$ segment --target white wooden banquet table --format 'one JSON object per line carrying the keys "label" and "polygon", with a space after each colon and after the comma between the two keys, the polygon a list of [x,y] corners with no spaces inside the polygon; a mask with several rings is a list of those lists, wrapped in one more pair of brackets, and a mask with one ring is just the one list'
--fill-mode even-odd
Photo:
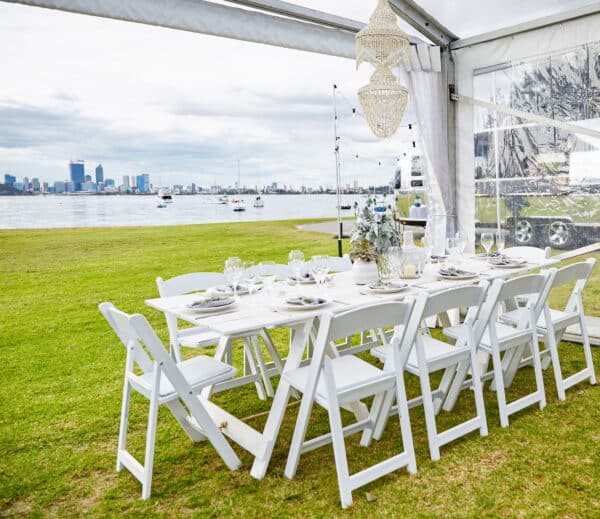
{"label": "white wooden banquet table", "polygon": [[[329,299],[330,303],[317,310],[288,310],[281,307],[286,295],[270,297],[260,293],[240,296],[235,308],[207,316],[187,310],[186,305],[197,299],[197,294],[151,299],[144,301],[147,305],[162,312],[166,312],[192,324],[205,326],[222,336],[215,351],[215,358],[223,361],[229,344],[238,337],[247,336],[262,329],[289,328],[291,335],[289,351],[283,370],[288,372],[301,366],[311,329],[318,323],[318,317],[326,312],[338,313],[368,305],[388,301],[399,300],[422,291],[432,294],[449,288],[479,283],[483,279],[506,278],[550,266],[558,261],[549,259],[541,263],[531,263],[515,269],[505,269],[493,268],[480,258],[471,257],[462,259],[461,268],[479,273],[478,277],[466,280],[440,280],[437,275],[438,264],[429,265],[420,279],[404,280],[409,286],[405,290],[392,294],[372,294],[352,282],[352,272],[337,273],[321,295]],[[213,388],[206,388],[202,396],[206,408],[223,433],[255,457],[250,475],[261,480],[266,472],[290,395],[290,387],[281,377],[264,429],[260,432],[209,401]],[[244,376],[214,388],[218,391],[248,383]],[[357,402],[352,409],[358,419],[365,418],[367,410],[364,404]],[[278,288],[285,287],[288,297],[294,293],[295,288],[283,282]],[[310,294],[311,286],[307,284],[304,288],[305,293]],[[340,355],[333,348],[330,355]]]}

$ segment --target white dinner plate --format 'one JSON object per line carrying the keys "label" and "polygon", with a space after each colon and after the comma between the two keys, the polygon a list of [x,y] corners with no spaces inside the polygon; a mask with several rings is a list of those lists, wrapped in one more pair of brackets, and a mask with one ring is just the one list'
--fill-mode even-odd
{"label": "white dinner plate", "polygon": [[[284,301],[280,307],[286,310],[300,311],[304,311],[315,310],[323,307],[329,304],[330,300],[320,297],[322,298],[301,298],[304,299],[313,299],[316,301],[313,303],[305,302],[304,304],[300,304],[288,303],[289,299]],[[299,298],[291,298],[294,299],[301,299]]]}

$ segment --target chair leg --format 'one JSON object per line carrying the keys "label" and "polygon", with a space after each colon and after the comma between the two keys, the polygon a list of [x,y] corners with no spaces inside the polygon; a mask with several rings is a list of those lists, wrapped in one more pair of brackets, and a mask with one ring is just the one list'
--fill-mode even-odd
{"label": "chair leg", "polygon": [[456,375],[458,366],[455,365],[445,369],[441,380],[438,389],[442,393],[440,396],[436,396],[434,400],[434,407],[436,415],[441,411],[444,402],[451,386],[452,382]]}
{"label": "chair leg", "polygon": [[[147,432],[142,487],[142,499],[148,499],[150,496],[152,479],[155,444],[159,403],[158,405],[158,400],[159,386],[158,383],[154,385],[154,389],[150,397],[150,401]],[[157,379],[160,380],[160,374]],[[157,368],[156,372],[160,373]]]}
{"label": "chair leg", "polygon": [[165,404],[168,408],[190,439],[194,442],[201,442],[207,438],[199,431],[192,426],[189,421],[190,416],[185,408],[179,400],[174,400]]}
{"label": "chair leg", "polygon": [[[408,472],[414,475],[417,471],[417,466],[412,433],[410,418],[405,385],[402,372],[396,376],[396,398],[398,406],[398,412],[404,451],[408,454],[409,460],[407,467]],[[384,407],[384,411],[389,417],[388,408]]]}
{"label": "chair leg", "polygon": [[362,434],[360,444],[361,446],[366,447],[370,445],[374,434],[374,429],[378,422],[380,414],[382,411],[383,404],[386,398],[388,392],[384,391],[375,395],[369,414],[369,419],[371,423],[370,427],[365,429]]}
{"label": "chair leg", "polygon": [[494,382],[498,404],[501,427],[508,427],[509,423],[507,406],[505,392],[505,388],[503,368],[503,363],[498,348],[492,348],[492,360],[494,375]]}
{"label": "chair leg", "polygon": [[255,385],[258,397],[261,400],[265,400],[267,399],[264,387],[260,378],[256,364],[253,354],[252,348],[252,344],[249,338],[243,338],[244,346],[244,352],[245,358],[248,364],[248,368],[251,374],[256,376]]}
{"label": "chair leg", "polygon": [[451,411],[455,406],[461,391],[464,383],[468,374],[469,368],[469,363],[463,362],[459,364],[456,374],[448,392],[442,408],[446,411]]}
{"label": "chair leg", "polygon": [[329,399],[328,411],[336,469],[339,490],[342,507],[345,508],[352,505],[352,489],[349,478],[349,472],[342,425],[341,416],[334,390],[329,390],[330,398],[333,395],[334,400]]}
{"label": "chair leg", "polygon": [[585,316],[580,314],[580,328],[583,341],[583,348],[586,362],[587,370],[589,370],[590,376],[590,384],[594,385],[597,383],[591,350],[589,335],[587,330],[587,326],[585,322]]}
{"label": "chair leg", "polygon": [[180,345],[176,342],[172,342],[170,346],[170,352],[171,356],[177,364],[183,360],[182,357]]}
{"label": "chair leg", "polygon": [[394,391],[390,391],[386,393],[383,403],[382,403],[381,410],[378,417],[378,420],[373,430],[373,439],[380,440],[382,436],[386,426],[389,419],[391,409],[395,398]]}
{"label": "chair leg", "polygon": [[123,388],[123,392],[121,414],[118,441],[117,461],[116,468],[117,472],[121,471],[123,467],[119,459],[120,453],[126,450],[127,444],[127,439],[128,421],[130,405],[131,391],[131,387],[128,380],[125,379]]}
{"label": "chair leg", "polygon": [[553,369],[557,393],[560,400],[565,400],[566,398],[564,383],[560,362],[557,343],[556,339],[556,335],[552,327],[546,329],[544,341],[549,350]]}
{"label": "chair leg", "polygon": [[302,399],[291,443],[284,473],[285,477],[289,479],[293,479],[295,475],[301,454],[307,428],[313,405],[312,395],[304,393]]}
{"label": "chair leg", "polygon": [[257,336],[252,336],[250,339],[258,365],[259,372],[260,372],[265,390],[268,397],[274,397],[274,391],[267,370],[265,362]]}
{"label": "chair leg", "polygon": [[488,436],[488,429],[487,422],[481,377],[479,370],[478,361],[477,349],[475,345],[473,345],[470,352],[471,370],[473,387],[477,416],[481,422],[480,429],[480,436]]}
{"label": "chair leg", "polygon": [[532,353],[532,357],[533,365],[536,381],[537,390],[540,399],[539,404],[540,409],[544,409],[546,405],[546,398],[543,377],[538,341],[537,334],[533,332],[532,340],[530,344],[530,348]]}
{"label": "chair leg", "polygon": [[436,461],[440,459],[440,451],[438,443],[435,416],[435,412],[429,378],[429,374],[425,369],[421,369],[420,377],[420,381],[427,432],[431,461]]}

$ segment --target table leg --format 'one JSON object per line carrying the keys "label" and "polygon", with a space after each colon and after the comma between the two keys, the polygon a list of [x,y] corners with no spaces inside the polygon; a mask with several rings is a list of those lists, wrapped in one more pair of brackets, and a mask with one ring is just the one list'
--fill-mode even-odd
{"label": "table leg", "polygon": [[[290,396],[290,386],[282,376],[276,391],[274,399],[263,433],[263,439],[265,443],[265,448],[263,458],[256,457],[251,470],[251,476],[257,479],[262,479],[265,475],[266,471],[268,467]],[[304,324],[295,326],[292,330],[292,340],[289,353],[283,369],[283,373],[290,371],[299,367],[303,356],[307,338],[312,326],[312,319]]]}

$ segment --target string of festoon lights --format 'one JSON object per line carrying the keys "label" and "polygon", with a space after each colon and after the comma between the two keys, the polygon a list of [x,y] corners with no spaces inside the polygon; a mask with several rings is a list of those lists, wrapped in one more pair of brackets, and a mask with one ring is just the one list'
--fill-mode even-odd
{"label": "string of festoon lights", "polygon": [[[400,128],[405,128],[409,131],[408,140],[403,147],[404,142],[401,143],[399,154],[393,155],[393,158],[387,157],[375,157],[361,152],[355,141],[346,133],[344,136],[338,135],[338,144],[344,139],[344,145],[339,147],[339,152],[341,156],[346,162],[351,161],[360,161],[361,164],[381,167],[396,166],[402,158],[415,153],[417,148],[416,125],[414,122],[408,122],[400,126]],[[338,121],[338,133],[342,133],[339,123],[345,115],[347,121],[366,119],[364,113],[351,102],[337,84],[336,89],[337,94],[344,105],[343,109],[337,111]]]}

